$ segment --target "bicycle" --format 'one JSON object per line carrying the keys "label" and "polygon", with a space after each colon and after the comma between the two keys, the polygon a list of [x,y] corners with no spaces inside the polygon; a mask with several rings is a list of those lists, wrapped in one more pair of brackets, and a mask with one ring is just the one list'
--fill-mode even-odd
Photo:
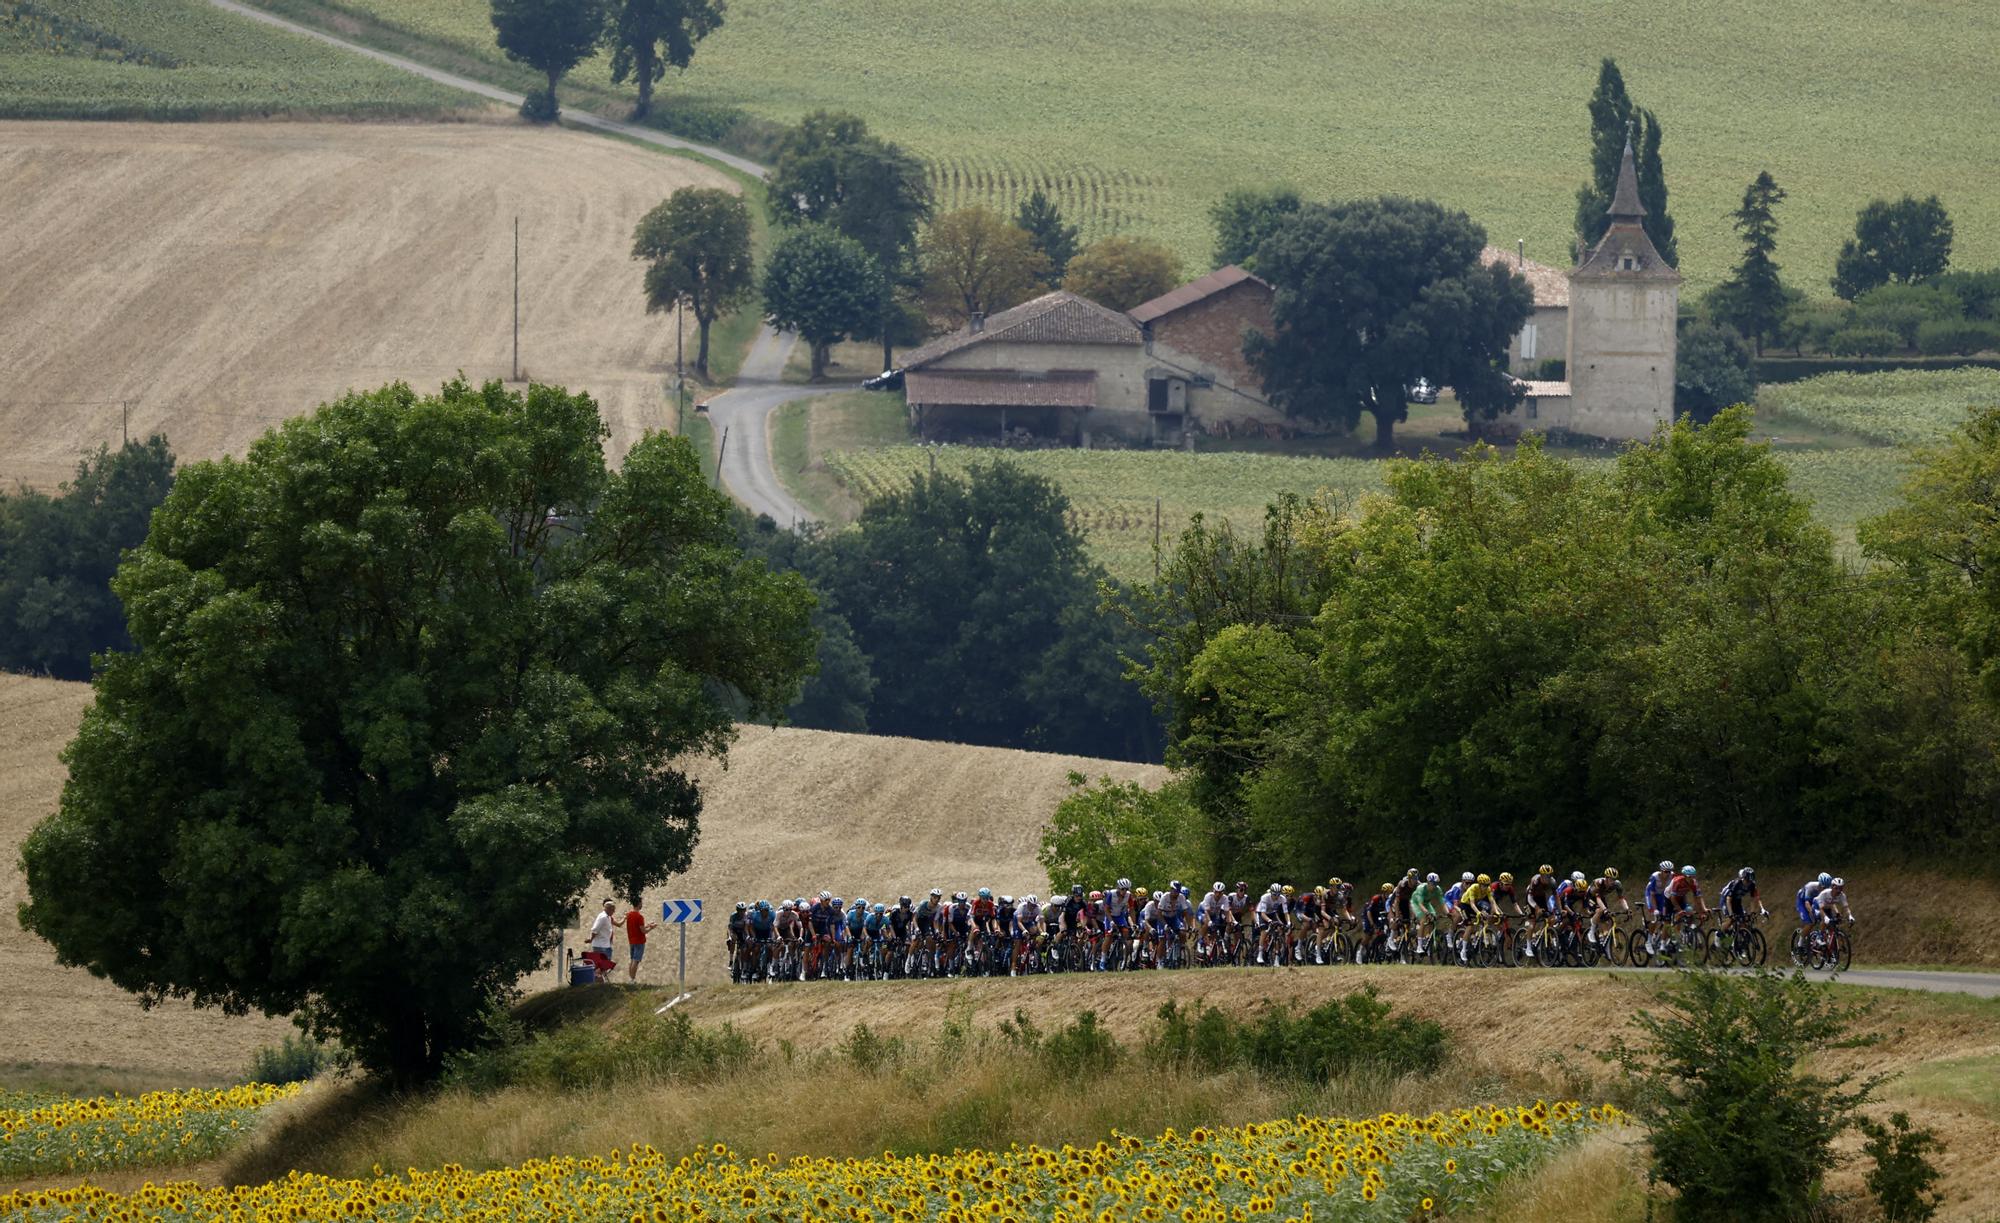
{"label": "bicycle", "polygon": [[1763,964],[1768,957],[1768,948],[1762,931],[1758,928],[1756,919],[1746,914],[1741,920],[1726,913],[1709,937],[1710,958],[1720,965],[1726,966],[1731,963],[1744,967]]}
{"label": "bicycle", "polygon": [[1852,962],[1852,942],[1846,928],[1838,925],[1829,926],[1815,925],[1805,940],[1805,966],[1817,970],[1848,971]]}

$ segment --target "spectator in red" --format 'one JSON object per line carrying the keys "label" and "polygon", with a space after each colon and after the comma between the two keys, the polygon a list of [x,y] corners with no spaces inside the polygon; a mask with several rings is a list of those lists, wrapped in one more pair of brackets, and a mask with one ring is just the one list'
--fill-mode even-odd
{"label": "spectator in red", "polygon": [[645,954],[647,933],[659,924],[647,922],[639,901],[635,899],[624,917],[629,947],[628,981],[635,983],[637,971]]}

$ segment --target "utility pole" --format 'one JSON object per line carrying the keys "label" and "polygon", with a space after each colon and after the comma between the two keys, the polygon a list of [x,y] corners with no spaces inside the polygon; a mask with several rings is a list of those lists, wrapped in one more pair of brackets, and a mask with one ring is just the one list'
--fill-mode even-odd
{"label": "utility pole", "polygon": [[726,456],[730,430],[730,426],[725,426],[719,445],[716,467],[715,487],[719,489],[722,473],[722,467],[723,461]]}
{"label": "utility pole", "polygon": [[121,400],[121,445],[129,445],[129,417],[132,400]]}
{"label": "utility pole", "polygon": [[1153,539],[1153,554],[1156,584],[1160,575],[1161,516],[1161,498],[1156,496]]}
{"label": "utility pole", "polygon": [[512,363],[513,381],[520,382],[519,345],[519,279],[520,257],[520,229],[518,213],[514,220],[513,318],[513,352]]}
{"label": "utility pole", "polygon": [[675,386],[677,415],[676,424],[676,436],[685,436],[684,403],[684,379],[683,358],[684,336],[682,315],[684,298],[676,297],[676,373]]}

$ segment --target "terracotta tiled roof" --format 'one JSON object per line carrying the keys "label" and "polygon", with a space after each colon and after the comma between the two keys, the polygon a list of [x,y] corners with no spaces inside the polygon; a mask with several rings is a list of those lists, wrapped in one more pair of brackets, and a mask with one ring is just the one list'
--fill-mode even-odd
{"label": "terracotta tiled roof", "polygon": [[1248,280],[1269,289],[1269,284],[1238,266],[1229,265],[1181,286],[1161,296],[1134,307],[1128,314],[1142,324],[1148,323]]}
{"label": "terracotta tiled roof", "polygon": [[1522,380],[1520,384],[1526,397],[1537,398],[1549,398],[1572,397],[1573,392],[1570,383],[1566,381],[1548,381]]}
{"label": "terracotta tiled roof", "polygon": [[1569,300],[1567,272],[1532,260],[1521,259],[1516,251],[1489,245],[1482,250],[1481,261],[1487,265],[1501,264],[1525,279],[1532,290],[1535,307],[1567,307]]}
{"label": "terracotta tiled roof", "polygon": [[[1622,279],[1678,283],[1681,275],[1663,259],[1640,222],[1620,220],[1612,223],[1599,243],[1570,275],[1571,279]],[[1631,267],[1625,267],[1626,256],[1630,256]]]}
{"label": "terracotta tiled roof", "polygon": [[1054,371],[1043,375],[1001,370],[908,371],[905,378],[906,399],[915,405],[1018,406],[1091,408],[1096,406],[1096,374],[1091,371]]}
{"label": "terracotta tiled roof", "polygon": [[980,331],[974,332],[969,325],[906,353],[901,367],[909,371],[973,345],[988,342],[1140,345],[1143,336],[1138,326],[1129,316],[1071,293],[1058,290],[989,317]]}

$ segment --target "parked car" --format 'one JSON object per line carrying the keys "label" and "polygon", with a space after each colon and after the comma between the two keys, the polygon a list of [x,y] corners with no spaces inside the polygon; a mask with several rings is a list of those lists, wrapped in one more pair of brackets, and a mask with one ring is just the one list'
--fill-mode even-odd
{"label": "parked car", "polygon": [[1437,404],[1439,395],[1438,388],[1426,379],[1420,378],[1405,386],[1405,395],[1409,402],[1421,404]]}
{"label": "parked car", "polygon": [[861,382],[862,389],[890,391],[902,389],[904,381],[903,371],[899,369],[891,369]]}

